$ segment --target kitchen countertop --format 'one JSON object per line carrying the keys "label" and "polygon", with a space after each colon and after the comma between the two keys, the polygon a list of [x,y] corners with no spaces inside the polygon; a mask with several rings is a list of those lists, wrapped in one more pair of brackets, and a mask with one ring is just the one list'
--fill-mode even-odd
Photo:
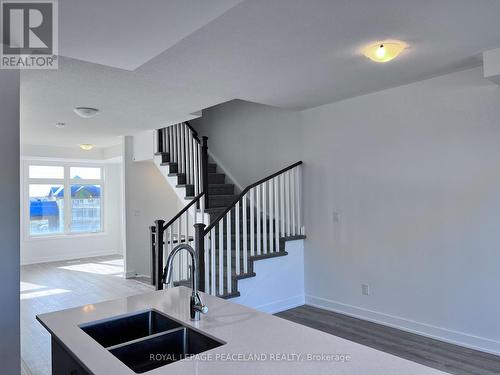
{"label": "kitchen countertop", "polygon": [[[175,288],[39,315],[38,319],[51,334],[55,337],[93,374],[131,375],[135,373],[79,328],[79,325],[116,316],[154,309],[200,331],[227,343],[206,353],[204,358],[178,361],[145,373],[149,375],[167,374],[212,375],[228,374],[237,375],[321,374],[394,375],[444,375],[445,373],[347,340],[325,333],[228,301],[202,293],[202,299],[209,309],[208,314],[202,316],[200,321],[194,322],[189,319],[189,297],[192,290],[183,286]],[[344,355],[348,360],[341,361],[336,355]],[[314,361],[307,355],[317,355]],[[318,360],[320,355],[323,360]]]}

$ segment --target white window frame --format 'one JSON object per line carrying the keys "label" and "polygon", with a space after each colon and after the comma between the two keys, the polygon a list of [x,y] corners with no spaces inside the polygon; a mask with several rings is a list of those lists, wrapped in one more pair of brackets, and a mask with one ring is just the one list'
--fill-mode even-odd
{"label": "white window frame", "polygon": [[[105,165],[103,164],[80,162],[56,161],[32,160],[25,160],[23,166],[22,204],[24,215],[23,223],[25,240],[33,240],[63,238],[83,237],[92,236],[100,236],[106,234],[105,210],[107,197],[105,193],[106,186],[105,169]],[[29,188],[30,184],[51,184],[64,186],[64,233],[53,233],[32,235],[30,232],[30,219]],[[101,227],[100,231],[92,232],[71,232],[72,215],[71,196],[71,185],[75,184],[82,185],[101,185],[101,208],[100,212],[101,216]],[[34,165],[45,166],[58,166],[64,168],[64,179],[48,178],[29,178],[29,167]],[[101,179],[86,179],[72,180],[70,177],[70,167],[88,167],[101,169]]]}

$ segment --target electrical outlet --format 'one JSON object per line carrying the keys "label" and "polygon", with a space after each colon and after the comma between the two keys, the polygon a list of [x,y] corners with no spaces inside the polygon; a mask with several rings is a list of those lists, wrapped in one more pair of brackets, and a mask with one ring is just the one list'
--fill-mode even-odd
{"label": "electrical outlet", "polygon": [[363,284],[361,285],[362,295],[366,295],[366,296],[370,295],[370,286],[367,284]]}
{"label": "electrical outlet", "polygon": [[140,210],[134,210],[134,216],[138,217],[138,215],[139,217],[141,213]]}
{"label": "electrical outlet", "polygon": [[341,221],[341,216],[340,212],[336,211],[333,211],[332,214],[332,218],[334,223],[340,223]]}

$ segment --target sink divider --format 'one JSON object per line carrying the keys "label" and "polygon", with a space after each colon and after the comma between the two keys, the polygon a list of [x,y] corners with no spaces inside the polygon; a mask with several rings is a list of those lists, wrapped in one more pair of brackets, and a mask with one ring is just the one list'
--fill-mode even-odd
{"label": "sink divider", "polygon": [[105,348],[106,350],[111,351],[115,349],[119,348],[132,344],[140,342],[161,336],[165,335],[182,330],[185,330],[186,328],[185,326],[181,326],[176,328],[175,328],[165,331],[150,335],[149,335],[132,340],[121,343],[111,346]]}

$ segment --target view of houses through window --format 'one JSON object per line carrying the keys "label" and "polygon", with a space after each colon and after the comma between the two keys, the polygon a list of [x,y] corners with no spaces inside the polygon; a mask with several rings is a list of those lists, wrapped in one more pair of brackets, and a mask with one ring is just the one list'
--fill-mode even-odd
{"label": "view of houses through window", "polygon": [[101,232],[103,228],[102,218],[103,214],[103,174],[102,167],[65,165],[50,165],[28,164],[27,173],[29,208],[29,236],[35,236]]}

